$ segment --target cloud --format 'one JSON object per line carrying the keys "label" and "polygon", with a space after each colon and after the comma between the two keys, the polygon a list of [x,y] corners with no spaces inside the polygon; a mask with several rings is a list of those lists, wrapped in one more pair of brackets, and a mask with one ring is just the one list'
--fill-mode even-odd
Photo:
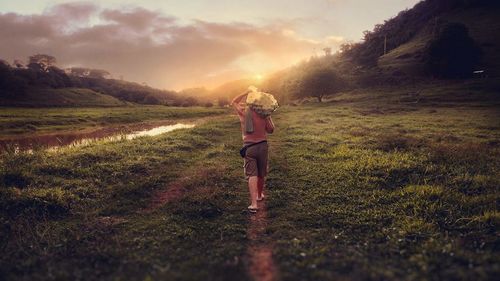
{"label": "cloud", "polygon": [[56,56],[61,67],[82,66],[107,69],[117,77],[122,76],[128,80],[147,83],[155,87],[179,89],[185,87],[205,85],[210,87],[232,79],[237,79],[244,75],[274,71],[311,55],[313,50],[328,44],[335,48],[343,39],[339,37],[331,37],[313,40],[301,37],[290,22],[289,26],[283,21],[261,25],[242,23],[218,23],[196,20],[182,24],[174,17],[140,7],[123,9],[101,9],[99,6],[77,2],[52,6],[41,14],[23,15],[12,13],[0,14],[0,54],[7,60],[21,59],[36,53],[46,53]]}
{"label": "cloud", "polygon": [[87,21],[91,15],[95,13],[99,9],[95,4],[79,2],[75,2],[73,3],[65,3],[50,7],[45,13],[47,16],[51,16],[56,17],[52,20],[62,20],[65,22],[74,22]]}
{"label": "cloud", "polygon": [[142,8],[138,7],[130,10],[126,10],[106,9],[100,14],[101,18],[115,23],[120,24],[135,30],[146,30],[158,26],[171,24],[175,22],[175,18],[171,17],[167,17],[160,15],[161,14]]}

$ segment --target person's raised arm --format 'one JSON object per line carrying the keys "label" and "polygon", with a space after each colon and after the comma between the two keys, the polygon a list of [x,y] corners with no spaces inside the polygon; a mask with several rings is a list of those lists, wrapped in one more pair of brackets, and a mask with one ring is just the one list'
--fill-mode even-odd
{"label": "person's raised arm", "polygon": [[268,116],[266,119],[266,126],[265,128],[267,133],[271,133],[270,134],[274,132],[275,126],[272,120],[271,116]]}
{"label": "person's raised arm", "polygon": [[248,95],[248,92],[246,92],[244,93],[239,95],[232,100],[231,105],[235,108],[239,115],[243,115],[244,113],[244,107],[240,104],[243,99]]}

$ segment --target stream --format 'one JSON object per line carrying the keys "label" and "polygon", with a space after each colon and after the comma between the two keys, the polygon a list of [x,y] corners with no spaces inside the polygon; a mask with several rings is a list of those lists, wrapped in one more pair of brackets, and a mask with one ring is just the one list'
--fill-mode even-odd
{"label": "stream", "polygon": [[116,141],[125,139],[130,140],[140,137],[147,136],[154,136],[170,132],[179,129],[193,128],[196,125],[183,123],[169,124],[160,124],[162,123],[150,124],[145,123],[143,124],[122,125],[118,127],[108,127],[92,130],[73,131],[41,135],[34,135],[14,137],[10,138],[0,139],[0,151],[11,150],[15,152],[26,151],[31,151],[38,148],[46,148],[55,150],[61,147],[70,146],[81,146],[89,144],[98,140]]}

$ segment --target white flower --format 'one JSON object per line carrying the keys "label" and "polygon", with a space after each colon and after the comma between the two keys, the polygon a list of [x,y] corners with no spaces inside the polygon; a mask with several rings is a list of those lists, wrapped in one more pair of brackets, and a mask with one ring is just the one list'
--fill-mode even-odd
{"label": "white flower", "polygon": [[268,116],[277,109],[279,105],[275,98],[271,94],[263,92],[258,91],[256,87],[250,85],[249,90],[246,100],[246,104],[252,109],[259,114],[263,116]]}

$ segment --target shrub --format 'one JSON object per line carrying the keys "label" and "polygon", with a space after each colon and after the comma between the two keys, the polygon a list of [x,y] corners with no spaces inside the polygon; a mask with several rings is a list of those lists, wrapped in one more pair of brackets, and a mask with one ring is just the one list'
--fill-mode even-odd
{"label": "shrub", "polygon": [[192,97],[187,97],[189,98],[186,98],[182,104],[182,106],[187,107],[191,106],[195,106],[198,105],[198,100],[197,102],[196,98]]}
{"label": "shrub", "polygon": [[327,67],[319,66],[321,67],[316,67],[308,71],[305,74],[299,82],[299,90],[296,96],[299,97],[313,97],[317,98],[318,102],[322,102],[322,99],[326,96],[331,95],[337,93],[341,91],[346,88],[346,83],[342,77],[333,69],[331,67]]}
{"label": "shrub", "polygon": [[428,72],[440,78],[464,78],[471,77],[474,66],[478,63],[481,56],[481,51],[472,38],[469,36],[467,27],[460,23],[451,23],[444,26],[436,39],[432,40],[426,50],[426,57],[425,61]]}

